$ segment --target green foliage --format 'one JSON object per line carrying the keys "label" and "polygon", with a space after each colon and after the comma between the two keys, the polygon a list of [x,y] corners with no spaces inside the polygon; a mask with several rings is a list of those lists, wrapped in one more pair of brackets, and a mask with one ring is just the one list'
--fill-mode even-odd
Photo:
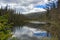
{"label": "green foliage", "polygon": [[0,16],[0,40],[6,40],[10,37],[8,36],[11,36],[10,31],[11,33],[10,29],[11,25],[9,23],[8,25],[8,20],[5,16],[4,14],[4,16]]}
{"label": "green foliage", "polygon": [[0,16],[0,40],[8,40],[8,38],[12,36],[11,31],[11,27],[12,27],[11,23],[8,23],[8,18],[7,14],[5,15]]}

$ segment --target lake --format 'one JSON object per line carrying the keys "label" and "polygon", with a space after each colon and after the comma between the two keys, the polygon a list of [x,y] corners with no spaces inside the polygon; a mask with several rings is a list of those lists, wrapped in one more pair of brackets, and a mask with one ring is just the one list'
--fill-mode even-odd
{"label": "lake", "polygon": [[13,28],[13,32],[11,33],[13,33],[12,38],[15,37],[20,40],[30,40],[35,39],[35,38],[39,40],[41,38],[47,37],[51,37],[50,33],[47,33],[47,31],[43,29],[38,28],[38,25],[39,27],[42,23],[43,25],[47,23],[45,22],[33,21],[28,21],[30,22],[22,26],[17,26]]}

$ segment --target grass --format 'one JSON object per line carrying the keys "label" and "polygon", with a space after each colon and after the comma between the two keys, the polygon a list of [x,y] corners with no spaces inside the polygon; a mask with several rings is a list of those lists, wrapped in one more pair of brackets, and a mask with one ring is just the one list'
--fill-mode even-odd
{"label": "grass", "polygon": [[58,38],[56,37],[49,37],[51,38],[47,37],[42,37],[44,38],[40,38],[40,40],[58,40]]}

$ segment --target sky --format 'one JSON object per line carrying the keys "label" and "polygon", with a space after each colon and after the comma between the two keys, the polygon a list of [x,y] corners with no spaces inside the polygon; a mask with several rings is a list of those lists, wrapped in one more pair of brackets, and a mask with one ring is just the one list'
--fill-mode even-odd
{"label": "sky", "polygon": [[[49,2],[48,0],[0,0],[0,9],[2,5],[3,9],[7,4],[9,9],[10,8],[11,8],[16,10],[22,13],[23,14],[25,14],[33,12],[42,12],[47,10],[45,9],[43,9],[47,6],[45,4],[46,4],[50,3]],[[56,1],[54,0],[50,0],[50,2],[53,1]],[[43,5],[43,6],[41,6],[39,5]],[[44,8],[44,5],[46,6]]]}

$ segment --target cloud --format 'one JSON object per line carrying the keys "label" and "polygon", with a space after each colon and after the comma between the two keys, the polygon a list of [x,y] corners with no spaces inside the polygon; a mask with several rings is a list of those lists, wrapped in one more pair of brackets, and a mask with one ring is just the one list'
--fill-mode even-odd
{"label": "cloud", "polygon": [[[28,14],[29,12],[33,12],[33,11],[38,10],[37,12],[39,11],[39,12],[42,11],[43,12],[45,9],[44,10],[41,10],[41,8],[35,7],[36,5],[42,5],[48,3],[49,1],[48,0],[0,0],[0,6],[2,6],[5,7],[8,4],[8,6],[9,8],[16,9],[17,11],[20,11],[21,13],[25,13],[26,11]],[[43,8],[42,9],[43,9]],[[40,10],[40,11],[39,10]]]}
{"label": "cloud", "polygon": [[34,8],[32,9],[31,10],[27,12],[23,12],[22,14],[27,14],[37,12],[41,12],[48,11],[42,8]]}

